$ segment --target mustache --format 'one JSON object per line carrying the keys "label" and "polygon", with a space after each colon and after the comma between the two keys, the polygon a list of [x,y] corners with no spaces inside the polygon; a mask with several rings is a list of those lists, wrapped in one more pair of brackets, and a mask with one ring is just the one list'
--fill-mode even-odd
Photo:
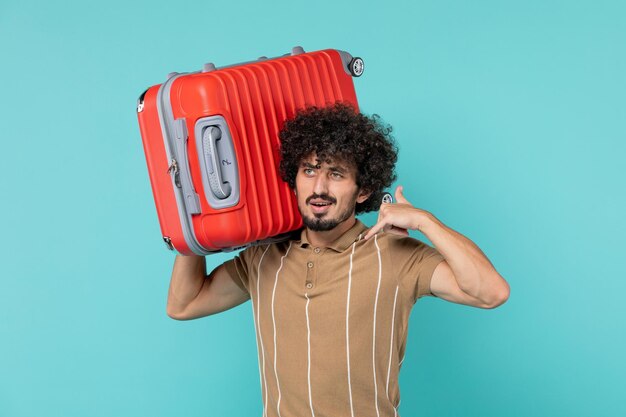
{"label": "mustache", "polygon": [[309,204],[312,199],[318,199],[323,200],[330,203],[336,203],[336,199],[328,195],[324,194],[318,195],[320,194],[313,194],[306,199],[306,204]]}

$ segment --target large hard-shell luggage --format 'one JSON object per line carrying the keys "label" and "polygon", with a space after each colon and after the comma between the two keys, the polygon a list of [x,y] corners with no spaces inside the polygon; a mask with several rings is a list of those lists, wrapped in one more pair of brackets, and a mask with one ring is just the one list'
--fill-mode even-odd
{"label": "large hard-shell luggage", "polygon": [[163,237],[168,247],[181,253],[202,255],[230,250],[273,239],[279,239],[302,225],[294,194],[279,176],[279,132],[285,120],[294,116],[296,111],[311,105],[324,106],[340,101],[350,103],[358,109],[352,77],[362,75],[363,61],[345,52],[332,49],[307,53],[297,46],[290,55],[269,59],[262,57],[256,61],[220,68],[206,63],[201,71],[190,73],[171,73],[164,83],[150,88],[140,96],[137,107],[138,117],[152,187]]}

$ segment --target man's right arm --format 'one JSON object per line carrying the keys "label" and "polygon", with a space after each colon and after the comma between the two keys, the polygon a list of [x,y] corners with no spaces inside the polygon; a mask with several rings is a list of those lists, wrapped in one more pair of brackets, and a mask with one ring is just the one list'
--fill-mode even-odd
{"label": "man's right arm", "polygon": [[206,272],[206,264],[204,256],[193,255],[189,256],[176,255],[168,294],[167,307],[167,313],[171,318],[179,320],[189,320],[215,314],[233,308],[249,299],[249,294],[243,291],[231,278],[223,265],[216,268],[207,277]]}

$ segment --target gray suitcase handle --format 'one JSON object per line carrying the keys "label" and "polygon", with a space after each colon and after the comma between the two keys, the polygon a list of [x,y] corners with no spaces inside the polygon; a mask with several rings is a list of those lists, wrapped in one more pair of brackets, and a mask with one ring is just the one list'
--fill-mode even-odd
{"label": "gray suitcase handle", "polygon": [[[265,56],[261,56],[256,60],[246,61],[219,67],[220,68],[216,67],[214,63],[210,62],[203,65],[203,69],[200,71],[204,73],[214,71],[217,69],[223,69],[240,66],[247,64],[256,63],[268,60],[269,59],[281,58],[281,57],[298,55],[305,53],[304,49],[300,46],[296,46],[292,48],[292,52],[283,55],[278,57],[273,58],[269,58]],[[176,74],[175,72],[171,74]]]}
{"label": "gray suitcase handle", "polygon": [[[217,156],[217,141],[222,138],[221,130],[216,126],[210,126],[204,130],[202,141],[204,158],[204,162],[203,166],[208,176],[210,187],[214,195],[219,199],[227,198],[231,193],[232,188],[229,183],[223,178],[221,170],[219,167],[219,162],[222,158]],[[234,158],[226,156],[226,160]]]}
{"label": "gray suitcase handle", "polygon": [[[359,77],[362,75],[364,68],[364,63],[362,58],[353,56],[347,52],[341,50],[337,50],[344,64],[343,68],[346,73],[354,77]],[[218,69],[224,69],[239,66],[246,64],[261,62],[267,60],[289,56],[293,56],[305,53],[304,49],[300,46],[293,47],[291,52],[274,58],[268,58],[264,56],[260,57],[256,60],[243,62],[220,67],[216,67],[214,63],[205,63],[201,72],[205,73],[217,70]],[[168,78],[172,75],[176,75],[178,73],[169,73]]]}
{"label": "gray suitcase handle", "polygon": [[233,140],[225,119],[221,116],[213,116],[197,120],[195,128],[196,142],[206,199],[213,208],[224,208],[236,205],[239,200],[239,181],[236,156],[235,156]]}

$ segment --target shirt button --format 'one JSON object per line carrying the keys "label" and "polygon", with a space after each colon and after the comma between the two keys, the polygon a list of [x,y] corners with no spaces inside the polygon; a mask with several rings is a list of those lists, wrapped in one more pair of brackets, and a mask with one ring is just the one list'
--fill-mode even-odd
{"label": "shirt button", "polygon": [[314,262],[308,262],[308,265],[307,263],[308,268],[312,268],[314,264],[312,263]]}
{"label": "shirt button", "polygon": [[313,288],[313,284],[309,282],[309,283],[306,284],[306,288],[309,289]]}
{"label": "shirt button", "polygon": [[319,248],[315,248],[314,251],[316,253],[320,253],[321,249]]}

